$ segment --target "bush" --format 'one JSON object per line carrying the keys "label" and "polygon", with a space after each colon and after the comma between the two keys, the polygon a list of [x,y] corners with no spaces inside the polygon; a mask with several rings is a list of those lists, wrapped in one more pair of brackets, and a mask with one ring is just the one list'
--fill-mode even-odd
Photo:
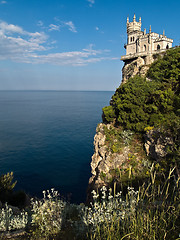
{"label": "bush", "polygon": [[110,123],[108,122],[113,122],[113,120],[114,120],[116,116],[114,110],[112,106],[107,106],[102,109],[103,110],[103,114],[102,117],[104,121]]}
{"label": "bush", "polygon": [[23,211],[22,211],[18,214],[14,214],[12,209],[6,204],[5,207],[0,210],[0,232],[5,231],[10,231],[25,228],[27,226],[28,220],[28,216],[27,212]]}
{"label": "bush", "polygon": [[13,189],[15,186],[17,182],[16,180],[13,184],[12,182],[14,177],[13,175],[13,172],[9,172],[11,173],[4,174],[0,176],[0,192],[10,191],[13,190]]}
{"label": "bush", "polygon": [[59,199],[59,195],[57,191],[54,191],[54,189],[51,189],[51,193],[48,189],[46,193],[46,191],[43,191],[44,197],[42,200],[32,200],[32,219],[31,223],[34,228],[33,233],[33,239],[38,239],[42,237],[44,237],[44,239],[49,239],[50,236],[58,234],[60,232],[62,223],[62,213],[66,204],[66,203]]}

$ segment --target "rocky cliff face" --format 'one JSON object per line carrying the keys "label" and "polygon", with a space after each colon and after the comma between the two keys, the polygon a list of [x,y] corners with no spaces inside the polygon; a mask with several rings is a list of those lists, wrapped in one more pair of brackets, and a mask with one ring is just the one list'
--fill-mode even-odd
{"label": "rocky cliff face", "polygon": [[164,56],[166,52],[161,52],[159,53],[151,56],[145,57],[139,57],[134,59],[128,60],[125,61],[124,66],[122,70],[122,83],[126,83],[127,81],[130,77],[134,77],[136,75],[140,75],[144,77],[146,74],[152,62],[153,63],[158,57],[162,57]]}
{"label": "rocky cliff face", "polygon": [[147,156],[151,157],[153,159],[157,160],[157,161],[165,157],[168,153],[168,147],[171,147],[173,144],[173,138],[167,132],[166,134],[161,132],[159,129],[153,129],[151,130],[146,132],[144,139],[144,145]]}
{"label": "rocky cliff face", "polygon": [[92,157],[91,166],[91,172],[92,176],[89,180],[88,194],[88,198],[90,198],[90,193],[93,189],[97,189],[103,186],[111,184],[114,180],[117,181],[123,180],[124,181],[128,178],[129,174],[133,174],[133,176],[137,176],[138,172],[143,172],[147,169],[143,167],[149,164],[143,149],[143,144],[136,134],[134,134],[130,131],[123,130],[116,127],[112,124],[108,124],[100,123],[96,130],[96,134],[94,138],[94,153]]}
{"label": "rocky cliff face", "polygon": [[122,81],[123,83],[127,82],[127,81],[130,77],[134,77],[137,74],[142,76],[146,76],[144,75],[146,74],[148,69],[149,69],[149,65],[147,65],[145,64],[145,60],[141,57],[136,58],[138,59],[129,60],[131,61],[126,61],[122,70]]}
{"label": "rocky cliff face", "polygon": [[106,142],[106,136],[104,131],[104,127],[105,127],[109,130],[111,126],[111,124],[107,124],[100,123],[96,130],[96,134],[94,138],[94,153],[92,157],[91,168],[92,177],[90,178],[89,183],[91,185],[93,184],[94,187],[100,187],[100,186],[105,184],[111,177],[111,176],[110,172],[115,169],[119,168],[122,164],[128,160],[128,155],[130,152],[130,150],[128,146],[124,146],[122,152],[118,153],[112,153],[108,147],[107,143]]}
{"label": "rocky cliff face", "polygon": [[88,195],[88,199],[91,199],[91,190],[100,188],[104,185],[109,186],[114,180],[120,182],[127,181],[130,174],[134,179],[139,178],[143,178],[147,177],[150,167],[152,163],[150,159],[154,159],[157,163],[167,155],[167,151],[168,147],[172,145],[173,141],[172,137],[167,134],[161,133],[160,129],[155,129],[147,130],[145,134],[142,139],[134,133],[132,132],[119,129],[112,124],[108,124],[100,123],[96,129],[96,133],[94,139],[94,153],[92,157],[91,166],[91,172],[92,176],[89,180]]}

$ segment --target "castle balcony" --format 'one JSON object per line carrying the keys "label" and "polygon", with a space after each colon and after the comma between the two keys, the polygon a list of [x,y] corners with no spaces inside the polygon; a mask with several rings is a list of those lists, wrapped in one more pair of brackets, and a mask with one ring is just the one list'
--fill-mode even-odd
{"label": "castle balcony", "polygon": [[146,51],[137,53],[130,54],[122,56],[121,55],[121,60],[124,61],[130,60],[140,57],[145,57],[150,55],[151,54],[160,54],[168,50],[166,49],[159,49],[157,50],[153,50],[151,53]]}
{"label": "castle balcony", "polygon": [[146,52],[140,52],[138,53],[130,54],[122,56],[121,55],[121,60],[124,61],[136,58],[141,57],[145,57],[149,54]]}

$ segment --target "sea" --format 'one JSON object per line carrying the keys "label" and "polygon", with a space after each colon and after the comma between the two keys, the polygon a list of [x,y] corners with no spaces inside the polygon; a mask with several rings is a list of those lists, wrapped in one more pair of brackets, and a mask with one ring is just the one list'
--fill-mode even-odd
{"label": "sea", "polygon": [[114,92],[110,91],[0,91],[0,175],[12,171],[14,174],[14,180],[17,180],[15,190],[23,190],[32,197],[42,198],[42,191],[54,188],[60,193],[61,197],[72,203],[80,203],[86,201],[86,192],[91,171],[90,164],[93,153],[93,141],[97,124],[102,122],[102,108],[108,105],[111,98]]}

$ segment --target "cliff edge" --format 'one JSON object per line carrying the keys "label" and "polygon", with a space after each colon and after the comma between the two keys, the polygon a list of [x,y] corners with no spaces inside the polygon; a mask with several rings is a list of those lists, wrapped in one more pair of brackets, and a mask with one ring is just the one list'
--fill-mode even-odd
{"label": "cliff edge", "polygon": [[109,106],[103,108],[103,122],[98,125],[96,130],[96,134],[94,138],[94,152],[91,163],[91,178],[89,179],[88,198],[92,189],[98,189],[103,185],[110,186],[115,182],[121,185],[126,185],[130,181],[135,183],[140,181],[144,181],[148,176],[150,167],[154,163],[159,174],[165,174],[170,168],[176,165],[177,169],[177,173],[179,176],[180,142],[180,94],[179,96],[180,88],[180,47],[166,51],[163,57],[159,57],[146,69],[146,73],[141,74],[134,71],[134,62],[129,63],[129,67],[133,71],[127,76],[131,76],[126,83],[121,84],[112,97]]}

